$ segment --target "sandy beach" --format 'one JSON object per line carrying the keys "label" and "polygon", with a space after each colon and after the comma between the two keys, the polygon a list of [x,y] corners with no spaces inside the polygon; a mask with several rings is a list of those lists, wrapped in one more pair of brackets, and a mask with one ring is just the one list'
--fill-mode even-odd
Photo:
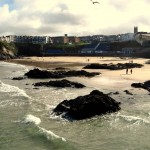
{"label": "sandy beach", "polygon": [[102,76],[112,78],[114,78],[137,81],[142,82],[143,82],[150,79],[149,77],[150,75],[150,66],[149,64],[145,64],[148,59],[140,58],[131,58],[123,57],[125,58],[113,57],[71,57],[25,57],[21,59],[15,59],[11,60],[11,62],[20,64],[38,67],[48,69],[53,69],[57,67],[64,67],[70,69],[82,69],[85,65],[93,63],[98,63],[102,64],[106,63],[107,64],[111,63],[115,64],[120,63],[127,63],[131,61],[132,61],[135,63],[143,64],[145,66],[141,68],[136,68],[132,69],[132,74],[130,73],[130,69],[127,75],[126,72],[126,70],[118,70],[114,71],[106,70],[87,70],[90,71],[97,71],[102,73]]}

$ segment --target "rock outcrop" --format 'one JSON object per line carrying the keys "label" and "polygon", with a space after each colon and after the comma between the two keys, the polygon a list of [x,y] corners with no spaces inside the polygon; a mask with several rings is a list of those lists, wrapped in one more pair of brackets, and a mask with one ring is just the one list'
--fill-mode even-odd
{"label": "rock outcrop", "polygon": [[69,71],[53,71],[41,70],[37,68],[34,69],[29,71],[30,72],[25,73],[25,77],[26,76],[29,78],[41,79],[48,78],[60,78],[71,77],[82,76],[89,77],[93,77],[100,74],[100,73],[93,72],[91,73],[83,70],[77,71],[73,70]]}
{"label": "rock outcrop", "polygon": [[127,63],[123,64],[121,63],[115,64],[109,63],[111,64],[103,64],[93,63],[95,64],[90,64],[84,67],[83,69],[103,69],[116,70],[120,70],[125,69],[129,68],[127,69],[134,68],[140,68],[144,66],[142,64],[132,63]]}
{"label": "rock outcrop", "polygon": [[101,92],[97,90],[93,90],[89,95],[81,96],[78,97],[74,99],[70,100],[65,100],[63,101],[59,104],[56,107],[53,111],[53,113],[57,115],[61,115],[66,118],[70,118],[72,119],[79,120],[83,119],[90,118],[96,115],[100,115],[108,113],[116,112],[120,110],[121,109],[119,105],[120,105],[120,102],[115,101],[115,100],[102,92]]}
{"label": "rock outcrop", "polygon": [[0,45],[0,60],[12,59],[16,57],[14,53],[10,50],[6,49],[5,47]]}
{"label": "rock outcrop", "polygon": [[61,80],[60,80],[45,82],[39,82],[32,85],[36,86],[40,86],[53,87],[62,87],[60,88],[68,87],[77,88],[81,88],[86,87],[84,85],[76,82],[72,82],[65,79]]}
{"label": "rock outcrop", "polygon": [[142,88],[149,91],[150,93],[150,80],[147,81],[143,83],[132,83],[131,86],[135,88]]}
{"label": "rock outcrop", "polygon": [[25,77],[13,77],[12,80],[21,80],[25,79]]}
{"label": "rock outcrop", "polygon": [[134,95],[128,90],[124,90],[125,93],[129,95]]}

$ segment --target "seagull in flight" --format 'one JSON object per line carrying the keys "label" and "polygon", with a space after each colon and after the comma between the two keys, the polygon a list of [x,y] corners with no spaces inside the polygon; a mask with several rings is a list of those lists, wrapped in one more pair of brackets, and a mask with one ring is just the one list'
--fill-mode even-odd
{"label": "seagull in flight", "polygon": [[91,0],[93,4],[101,4],[97,1],[93,1]]}
{"label": "seagull in flight", "polygon": [[97,1],[94,1],[93,4],[97,4],[95,3],[99,4],[101,4]]}

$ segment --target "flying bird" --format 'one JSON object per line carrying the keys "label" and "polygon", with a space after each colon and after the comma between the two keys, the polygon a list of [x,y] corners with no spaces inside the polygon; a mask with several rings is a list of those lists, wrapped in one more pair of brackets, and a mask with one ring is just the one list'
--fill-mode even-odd
{"label": "flying bird", "polygon": [[97,1],[94,1],[93,4],[97,4],[95,3],[99,4],[101,4]]}
{"label": "flying bird", "polygon": [[91,0],[93,4],[101,4],[97,1],[93,1]]}

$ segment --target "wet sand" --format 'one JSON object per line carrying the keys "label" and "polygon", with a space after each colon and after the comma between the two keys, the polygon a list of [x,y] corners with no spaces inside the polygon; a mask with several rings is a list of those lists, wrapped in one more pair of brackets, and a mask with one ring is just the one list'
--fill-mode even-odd
{"label": "wet sand", "polygon": [[127,63],[131,61],[132,61],[135,63],[139,63],[144,65],[144,67],[140,68],[136,68],[132,69],[132,75],[129,68],[128,74],[126,74],[126,70],[118,70],[114,71],[97,69],[95,70],[87,70],[95,72],[97,71],[102,73],[102,76],[112,78],[119,79],[123,80],[123,79],[127,80],[131,80],[141,82],[143,82],[147,80],[150,80],[150,64],[145,64],[146,61],[148,61],[148,59],[138,58],[133,59],[125,57],[124,58],[114,57],[72,57],[65,57],[61,56],[63,57],[25,57],[21,59],[14,59],[9,62],[11,62],[26,65],[43,68],[48,69],[53,69],[57,67],[63,67],[71,69],[82,69],[85,65],[93,63],[99,63],[103,64],[104,63],[108,64],[111,63],[115,64],[120,63]]}

